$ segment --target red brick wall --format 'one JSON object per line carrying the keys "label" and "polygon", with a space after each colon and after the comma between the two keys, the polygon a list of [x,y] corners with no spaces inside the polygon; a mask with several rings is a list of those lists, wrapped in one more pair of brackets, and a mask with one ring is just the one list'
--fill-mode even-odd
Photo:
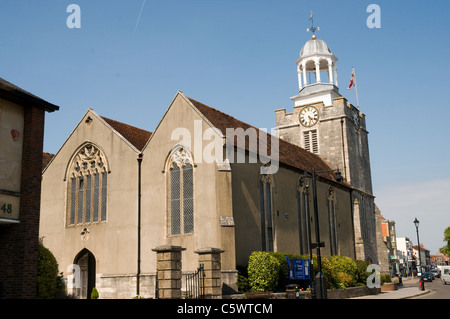
{"label": "red brick wall", "polygon": [[0,225],[0,288],[4,298],[36,298],[37,265],[38,255],[38,240],[40,209],[41,181],[45,110],[26,105],[24,114],[23,151],[21,182],[21,195],[19,219],[20,224]]}

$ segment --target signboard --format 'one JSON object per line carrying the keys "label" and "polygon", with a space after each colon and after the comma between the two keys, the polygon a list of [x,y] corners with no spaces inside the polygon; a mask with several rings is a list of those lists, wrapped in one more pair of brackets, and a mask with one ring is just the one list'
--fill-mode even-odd
{"label": "signboard", "polygon": [[288,280],[309,280],[310,278],[310,266],[309,259],[303,260],[305,259],[288,259],[287,257],[288,267]]}
{"label": "signboard", "polygon": [[0,218],[13,219],[18,219],[19,215],[20,197],[17,195],[9,195],[1,194],[0,192]]}
{"label": "signboard", "polygon": [[22,159],[23,138],[24,122],[24,111],[23,107],[5,100],[0,99],[0,222],[8,222],[8,220],[19,220],[19,214],[21,181]]}

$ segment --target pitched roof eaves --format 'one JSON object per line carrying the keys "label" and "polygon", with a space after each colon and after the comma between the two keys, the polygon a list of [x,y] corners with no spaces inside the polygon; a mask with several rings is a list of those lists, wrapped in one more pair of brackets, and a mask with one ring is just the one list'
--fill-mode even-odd
{"label": "pitched roof eaves", "polygon": [[118,131],[109,123],[101,116],[91,109],[89,109],[97,119],[110,129],[115,134],[122,140],[131,148],[137,153],[140,153],[140,150],[129,141]]}
{"label": "pitched roof eaves", "polygon": [[107,122],[110,126],[122,136],[138,150],[141,152],[144,147],[151,136],[152,132],[139,128],[108,118],[101,116],[101,118]]}
{"label": "pitched roof eaves", "polygon": [[20,103],[20,101],[25,102],[30,102],[42,108],[48,112],[53,112],[59,110],[59,106],[53,104],[25,90],[7,81],[0,77],[0,96],[14,103]]}

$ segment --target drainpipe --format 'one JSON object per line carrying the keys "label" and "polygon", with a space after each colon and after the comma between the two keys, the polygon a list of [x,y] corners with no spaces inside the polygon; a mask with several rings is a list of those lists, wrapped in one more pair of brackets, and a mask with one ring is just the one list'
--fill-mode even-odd
{"label": "drainpipe", "polygon": [[140,270],[141,258],[140,254],[141,252],[141,165],[143,157],[143,153],[139,153],[137,158],[138,164],[138,234],[137,238],[138,242],[137,253],[137,266],[136,287],[136,295],[139,296],[140,292],[140,276],[141,268]]}

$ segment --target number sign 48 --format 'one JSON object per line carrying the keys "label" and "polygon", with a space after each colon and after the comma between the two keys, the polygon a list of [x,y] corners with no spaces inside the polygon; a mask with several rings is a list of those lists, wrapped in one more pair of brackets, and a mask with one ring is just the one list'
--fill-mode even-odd
{"label": "number sign 48", "polygon": [[7,203],[3,203],[5,204],[1,205],[0,210],[1,211],[4,213],[6,213],[11,214],[13,210],[13,208],[12,204]]}

